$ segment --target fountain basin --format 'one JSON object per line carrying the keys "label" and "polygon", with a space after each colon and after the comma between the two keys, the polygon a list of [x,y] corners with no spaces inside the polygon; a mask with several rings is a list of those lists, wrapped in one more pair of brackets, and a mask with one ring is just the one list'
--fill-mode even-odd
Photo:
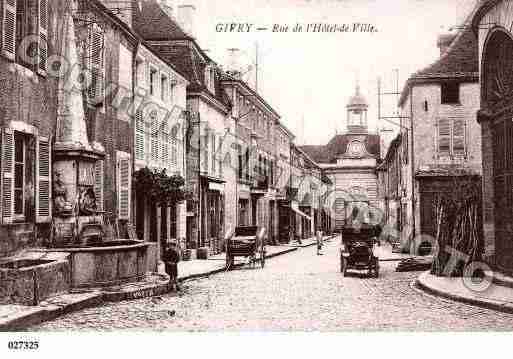
{"label": "fountain basin", "polygon": [[2,260],[0,263],[0,304],[10,304],[37,305],[42,301],[59,294],[68,292],[70,288],[70,266],[66,255],[61,253],[50,255],[40,252],[28,252],[19,257]]}
{"label": "fountain basin", "polygon": [[153,243],[131,240],[114,240],[93,245],[74,248],[57,248],[47,249],[47,252],[64,252],[69,255],[69,259],[71,271],[71,280],[70,284],[72,289],[100,287],[105,287],[140,281],[144,279],[147,272],[151,271],[150,265],[152,261],[149,254],[153,252],[150,248]]}

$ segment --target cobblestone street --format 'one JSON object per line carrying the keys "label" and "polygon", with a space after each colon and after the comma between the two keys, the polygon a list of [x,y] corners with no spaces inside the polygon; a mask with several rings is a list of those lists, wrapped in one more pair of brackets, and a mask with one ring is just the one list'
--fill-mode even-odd
{"label": "cobblestone street", "polygon": [[158,330],[193,331],[220,330],[312,330],[316,331],[379,330],[422,330],[426,331],[505,330],[513,330],[513,315],[498,312],[453,302],[424,294],[410,285],[419,273],[398,273],[394,271],[397,262],[382,262],[380,278],[376,279],[355,275],[344,278],[339,272],[338,252],[339,240],[332,240],[325,248],[325,255],[316,257],[316,249],[312,247],[269,260],[264,269],[243,268],[202,279],[184,283],[182,293],[134,301],[110,304],[77,312],[29,329],[39,331],[81,330]]}

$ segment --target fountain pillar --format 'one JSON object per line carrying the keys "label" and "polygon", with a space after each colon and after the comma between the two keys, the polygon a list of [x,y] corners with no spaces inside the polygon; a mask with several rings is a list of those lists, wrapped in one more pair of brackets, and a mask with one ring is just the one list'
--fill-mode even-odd
{"label": "fountain pillar", "polygon": [[88,140],[87,134],[83,101],[83,93],[79,79],[80,74],[76,44],[74,22],[71,12],[65,12],[62,24],[61,53],[69,65],[70,71],[59,79],[58,96],[57,123],[53,155],[54,195],[54,235],[53,246],[74,246],[84,244],[87,236],[101,240],[101,229],[102,215],[97,211],[96,196],[94,189],[97,162],[104,158],[104,150],[100,145],[91,146]]}

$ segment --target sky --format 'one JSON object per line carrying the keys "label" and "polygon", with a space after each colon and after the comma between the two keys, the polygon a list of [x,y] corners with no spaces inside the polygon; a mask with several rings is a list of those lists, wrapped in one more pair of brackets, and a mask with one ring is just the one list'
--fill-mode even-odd
{"label": "sky", "polygon": [[[427,66],[437,60],[439,53],[436,43],[439,34],[449,31],[451,27],[461,25],[474,6],[475,0],[174,0],[174,5],[191,4],[196,8],[194,30],[197,41],[213,60],[228,70],[234,64],[247,72],[247,79],[254,87],[255,79],[255,65],[257,43],[259,51],[258,91],[281,116],[284,124],[296,134],[296,144],[326,144],[337,131],[344,132],[346,124],[346,104],[354,92],[357,80],[369,103],[369,130],[376,130],[386,125],[377,121],[378,113],[377,78],[382,77],[383,91],[395,92],[398,82],[400,91],[409,75]],[[244,33],[216,32],[216,25],[227,23],[250,23],[257,27],[272,28],[274,24],[289,25],[291,29],[296,23],[315,23],[338,24],[369,23],[378,28],[376,33],[306,33],[259,31]],[[390,116],[395,109],[396,95],[386,95],[383,100],[383,113]],[[230,56],[229,48],[237,48],[236,56]],[[394,124],[386,124],[387,129],[396,129]]]}

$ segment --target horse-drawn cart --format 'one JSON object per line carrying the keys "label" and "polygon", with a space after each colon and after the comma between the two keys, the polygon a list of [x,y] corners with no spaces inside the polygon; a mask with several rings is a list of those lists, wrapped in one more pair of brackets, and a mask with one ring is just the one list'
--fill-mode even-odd
{"label": "horse-drawn cart", "polygon": [[235,232],[226,240],[226,265],[227,269],[231,269],[234,264],[235,257],[243,257],[248,260],[251,266],[255,267],[256,263],[260,263],[262,269],[265,265],[265,259],[266,253],[265,249],[266,239],[266,229],[263,227],[259,228],[255,226],[246,226],[244,227],[236,227]]}

